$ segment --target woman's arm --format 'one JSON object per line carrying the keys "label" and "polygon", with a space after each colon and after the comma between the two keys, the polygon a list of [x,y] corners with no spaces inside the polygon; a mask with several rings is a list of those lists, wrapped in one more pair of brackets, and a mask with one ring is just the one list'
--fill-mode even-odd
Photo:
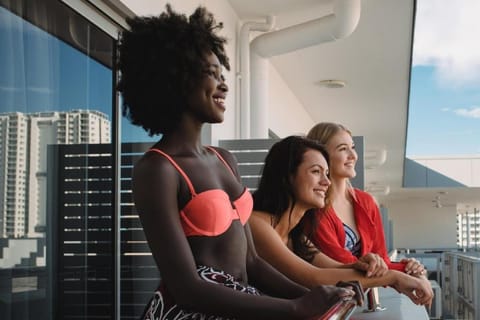
{"label": "woman's arm", "polygon": [[397,291],[406,295],[415,303],[421,305],[425,305],[429,308],[431,306],[434,294],[429,280],[423,277],[416,277],[408,275],[402,272],[392,270],[389,272],[394,272],[398,274],[397,281],[392,285]]}
{"label": "woman's arm", "polygon": [[385,263],[381,257],[373,253],[369,253],[359,258],[356,262],[344,264],[337,261],[329,257],[321,252],[320,252],[315,255],[313,261],[312,259],[311,264],[320,268],[340,268],[344,269],[346,268],[355,269],[359,271],[363,271],[367,277],[378,276],[385,275],[388,269]]}
{"label": "woman's arm", "polygon": [[264,293],[275,296],[287,298],[298,298],[310,290],[303,286],[302,286],[297,283],[292,281],[269,264],[257,254],[253,241],[249,224],[244,225],[248,244],[247,263],[247,267],[249,282]]}
{"label": "woman's arm", "polygon": [[415,276],[420,277],[424,277],[427,275],[427,271],[424,265],[414,258],[404,258],[399,261],[399,263],[404,264],[405,264],[404,271],[406,273]]}
{"label": "woman's arm", "polygon": [[254,211],[249,221],[256,249],[259,255],[265,260],[281,272],[294,281],[307,287],[313,287],[319,285],[332,285],[340,281],[359,281],[363,287],[367,287],[386,286],[394,284],[397,279],[395,273],[388,273],[384,276],[375,278],[368,278],[362,273],[352,269],[335,269],[331,268],[325,269],[318,268],[297,256],[283,243],[279,235],[266,219],[267,214]]}
{"label": "woman's arm", "polygon": [[322,268],[352,268],[352,264],[345,264],[337,261],[333,259],[321,252],[318,252],[314,257],[314,258],[311,263],[312,264],[317,267]]}
{"label": "woman's arm", "polygon": [[[291,280],[282,274],[257,255],[251,234],[250,226],[246,225],[246,232],[249,245],[248,262],[249,278],[256,287],[269,294],[289,298],[296,298],[304,294],[308,289]],[[317,304],[325,304],[325,306],[332,305],[327,301],[332,301],[339,293],[339,288],[327,285],[317,286],[312,286],[312,290],[322,293],[322,298],[314,303]],[[361,286],[357,283],[344,282],[336,285],[343,288],[352,288],[350,294],[355,293],[358,305],[363,305],[363,291]]]}

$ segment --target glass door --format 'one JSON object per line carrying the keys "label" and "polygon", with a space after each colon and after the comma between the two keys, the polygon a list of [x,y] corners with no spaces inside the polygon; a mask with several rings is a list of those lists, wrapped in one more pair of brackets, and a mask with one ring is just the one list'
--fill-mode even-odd
{"label": "glass door", "polygon": [[112,143],[114,135],[113,62],[115,40],[59,0],[32,0],[18,1],[0,0],[0,174],[0,314],[2,319],[112,319],[114,300],[114,161]]}

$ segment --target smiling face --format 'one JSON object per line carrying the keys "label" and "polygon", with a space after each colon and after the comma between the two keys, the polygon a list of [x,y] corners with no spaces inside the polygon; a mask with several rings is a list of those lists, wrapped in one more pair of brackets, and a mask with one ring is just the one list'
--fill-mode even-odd
{"label": "smiling face", "polygon": [[320,151],[312,149],[308,149],[304,154],[301,162],[292,178],[292,184],[296,201],[296,205],[304,205],[307,209],[314,208],[321,208],[325,206],[325,201],[326,193],[330,184],[328,177],[328,165],[326,160]]}
{"label": "smiling face", "polygon": [[355,146],[351,135],[346,131],[340,130],[330,138],[326,144],[326,146],[330,159],[330,176],[332,179],[339,178],[352,178],[356,176],[355,165],[358,159],[358,156],[355,150]]}
{"label": "smiling face", "polygon": [[218,123],[223,121],[224,117],[224,113],[226,109],[225,102],[228,90],[228,86],[224,83],[224,78],[222,74],[222,67],[217,57],[214,53],[208,53],[205,58],[205,65],[203,71],[203,76],[200,80],[197,87],[193,90],[188,98],[188,105],[187,112],[191,114],[203,123]]}

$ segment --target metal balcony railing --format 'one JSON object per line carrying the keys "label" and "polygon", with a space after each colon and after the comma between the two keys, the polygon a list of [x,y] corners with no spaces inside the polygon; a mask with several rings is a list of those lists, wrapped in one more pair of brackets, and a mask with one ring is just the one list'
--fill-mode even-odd
{"label": "metal balcony railing", "polygon": [[443,258],[442,287],[443,295],[442,299],[443,305],[443,311],[445,315],[450,316],[456,319],[461,319],[470,320],[480,319],[480,295],[479,291],[480,279],[480,252],[467,253],[445,252]]}

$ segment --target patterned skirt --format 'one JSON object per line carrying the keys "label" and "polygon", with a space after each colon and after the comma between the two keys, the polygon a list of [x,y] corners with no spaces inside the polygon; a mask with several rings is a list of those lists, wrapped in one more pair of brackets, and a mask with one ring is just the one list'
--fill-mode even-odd
{"label": "patterned skirt", "polygon": [[[164,285],[162,284],[151,299],[146,308],[141,320],[227,320],[230,318],[223,318],[218,316],[205,314],[180,308],[172,299],[169,295]],[[238,291],[253,295],[260,295],[261,293],[255,288],[251,286],[246,286],[241,284],[232,276],[222,271],[210,267],[202,266],[197,266],[197,272],[202,280],[213,283],[219,284]]]}

